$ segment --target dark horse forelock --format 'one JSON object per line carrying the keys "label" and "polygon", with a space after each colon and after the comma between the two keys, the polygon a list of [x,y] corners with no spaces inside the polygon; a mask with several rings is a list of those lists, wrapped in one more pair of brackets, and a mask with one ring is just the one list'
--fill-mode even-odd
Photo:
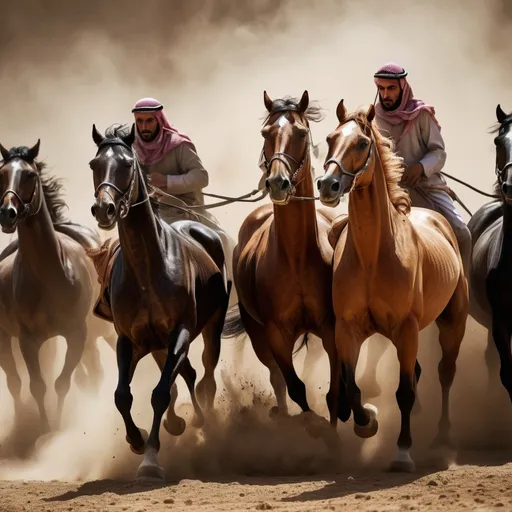
{"label": "dark horse forelock", "polygon": [[53,224],[60,224],[70,220],[64,215],[64,210],[68,209],[68,205],[63,198],[63,187],[61,179],[53,175],[46,173],[46,163],[32,159],[30,155],[30,148],[25,146],[18,147],[12,147],[8,152],[8,156],[0,165],[0,167],[10,162],[15,159],[20,159],[27,163],[36,167],[39,172],[44,198]]}
{"label": "dark horse forelock", "polygon": [[[491,128],[490,133],[500,135],[504,135],[512,130],[512,113],[509,113],[502,121],[497,123]],[[499,175],[494,183],[493,190],[494,195],[500,198],[501,203],[505,201],[502,192],[502,184],[499,177]]]}
{"label": "dark horse forelock", "polygon": [[317,102],[311,101],[308,106],[308,107],[304,113],[300,113],[300,99],[289,96],[273,100],[271,112],[265,114],[263,124],[266,124],[271,117],[277,113],[295,111],[304,116],[306,120],[317,123],[324,119],[323,110]]}

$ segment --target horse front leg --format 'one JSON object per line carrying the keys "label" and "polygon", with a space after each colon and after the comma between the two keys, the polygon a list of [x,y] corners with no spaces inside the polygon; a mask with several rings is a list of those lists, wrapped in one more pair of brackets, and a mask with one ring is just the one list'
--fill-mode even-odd
{"label": "horse front leg", "polygon": [[400,366],[400,373],[399,386],[396,393],[396,398],[401,414],[401,428],[397,443],[397,452],[390,469],[393,471],[406,472],[415,472],[415,464],[410,455],[410,449],[412,445],[410,418],[415,399],[417,382],[416,373],[416,361],[418,349],[419,331],[418,321],[414,315],[410,314],[397,329],[392,340],[396,347]]}
{"label": "horse front leg", "polygon": [[45,408],[45,397],[47,389],[42,376],[39,358],[39,351],[44,341],[36,337],[29,333],[22,331],[19,338],[20,349],[26,365],[29,376],[30,384],[30,391],[39,408],[40,419],[41,435],[50,432],[50,427],[47,414]]}
{"label": "horse front leg", "polygon": [[137,478],[144,478],[164,480],[164,470],[158,463],[157,457],[160,449],[160,441],[159,437],[161,420],[171,401],[171,395],[170,390],[173,385],[182,365],[187,357],[191,336],[190,330],[184,326],[179,326],[172,332],[167,353],[167,358],[159,382],[153,391],[151,399],[154,415],[152,426],[146,447],[144,459],[137,471]]}
{"label": "horse front leg", "polygon": [[140,358],[140,354],[134,355],[132,342],[127,336],[119,335],[117,343],[116,350],[118,369],[118,384],[114,394],[115,404],[121,415],[125,424],[126,432],[126,440],[129,444],[132,452],[140,455],[144,453],[145,445],[145,441],[143,437],[147,437],[147,433],[136,426],[131,415],[131,409],[133,401],[130,386],[136,367]]}
{"label": "horse front leg", "polygon": [[340,378],[340,408],[337,416],[343,421],[347,421],[350,416],[349,410],[353,411],[354,418],[354,431],[358,437],[365,438],[373,437],[378,432],[377,408],[371,404],[362,405],[361,398],[361,392],[356,383],[355,374],[356,369],[362,344],[365,339],[365,335],[358,330],[356,326],[349,326],[343,319],[339,319],[336,323],[335,334],[336,346],[341,367]]}
{"label": "horse front leg", "polygon": [[65,334],[67,349],[63,368],[60,375],[55,382],[55,388],[57,396],[57,413],[56,422],[57,428],[60,428],[61,419],[63,410],[64,400],[68,393],[70,388],[72,374],[80,363],[83,355],[87,337],[87,327],[85,323],[77,326],[70,332]]}

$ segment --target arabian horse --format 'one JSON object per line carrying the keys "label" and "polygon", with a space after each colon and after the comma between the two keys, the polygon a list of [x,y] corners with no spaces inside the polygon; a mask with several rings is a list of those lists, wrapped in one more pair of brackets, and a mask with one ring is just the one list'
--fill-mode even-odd
{"label": "arabian horse", "polygon": [[40,348],[46,340],[61,335],[66,339],[67,347],[64,366],[54,385],[58,396],[56,424],[60,425],[64,400],[70,388],[70,378],[81,362],[90,372],[90,378],[97,386],[102,371],[97,348],[91,330],[97,336],[102,335],[109,341],[108,332],[112,328],[105,322],[100,322],[92,317],[91,311],[97,287],[95,271],[84,250],[99,247],[101,242],[98,234],[83,226],[66,221],[62,210],[67,206],[61,196],[61,185],[56,178],[44,172],[45,164],[37,161],[40,145],[39,141],[32,147],[14,147],[7,151],[0,143],[0,149],[3,160],[0,164],[0,223],[5,234],[17,232],[18,238],[6,247],[0,256],[0,291],[1,295],[0,316],[2,321],[0,327],[1,365],[6,372],[8,385],[17,410],[21,404],[19,395],[21,383],[15,369],[11,343],[12,336],[18,338],[22,355],[26,364],[30,380],[30,390],[39,408],[42,434],[51,430],[44,402],[46,390],[39,361]]}
{"label": "arabian horse", "polygon": [[464,334],[468,309],[468,287],[456,238],[451,227],[441,214],[422,208],[411,208],[409,194],[398,186],[404,161],[393,152],[391,140],[383,137],[372,123],[375,113],[374,106],[348,114],[342,99],[337,108],[338,126],[327,138],[329,150],[325,162],[325,174],[317,183],[322,204],[336,207],[342,195],[349,194],[348,225],[339,238],[335,249],[333,265],[333,302],[336,319],[336,344],[340,361],[341,378],[345,381],[345,406],[352,410],[357,433],[364,437],[375,434],[378,426],[375,407],[361,404],[360,391],[355,382],[355,371],[362,342],[376,332],[389,338],[396,347],[400,368],[400,379],[396,396],[401,415],[401,426],[397,454],[390,468],[397,471],[415,471],[415,465],[409,453],[412,444],[410,418],[415,398],[418,368],[417,357],[419,332],[434,321],[438,324],[442,358],[438,367],[442,393],[442,411],[435,445],[449,445],[449,394],[456,370],[456,363]]}
{"label": "arabian horse", "polygon": [[[118,384],[115,393],[115,403],[126,425],[126,440],[134,453],[146,455],[137,472],[137,477],[163,479],[164,471],[158,464],[157,457],[160,447],[160,425],[163,414],[170,407],[164,426],[169,433],[179,436],[185,430],[185,422],[173,412],[177,396],[176,377],[179,372],[188,385],[195,411],[195,426],[202,426],[204,417],[195,395],[196,373],[188,358],[189,344],[201,333],[204,340],[203,361],[206,373],[198,386],[198,396],[210,411],[213,406],[216,390],[214,371],[220,356],[221,335],[228,306],[231,283],[227,278],[227,270],[221,237],[215,231],[197,221],[181,220],[168,224],[160,219],[157,204],[150,199],[151,188],[149,175],[143,172],[132,146],[135,135],[135,126],[130,130],[119,124],[108,129],[103,137],[93,124],[92,136],[98,151],[90,162],[95,190],[95,201],[91,209],[100,229],[110,230],[117,224],[119,232],[118,249],[111,252],[110,270],[104,277],[112,321],[118,334],[117,348]],[[151,431],[146,443],[146,433],[136,426],[131,415],[132,397],[130,385],[138,362],[150,352],[161,369],[161,377],[150,398],[154,413]]]}
{"label": "arabian horse", "polygon": [[[259,359],[269,370],[271,383],[277,399],[277,406],[271,409],[271,415],[287,415],[286,388],[290,397],[305,412],[309,412],[305,386],[294,369],[292,356],[296,340],[305,333],[312,333],[320,338],[328,355],[332,373],[338,365],[334,337],[334,316],[331,299],[333,250],[328,239],[334,212],[317,210],[313,201],[314,187],[311,160],[311,138],[309,121],[318,122],[322,117],[319,107],[309,104],[309,93],[305,90],[300,101],[289,97],[273,100],[264,91],[264,103],[268,113],[261,131],[264,141],[261,163],[266,172],[265,186],[273,203],[259,207],[246,218],[239,231],[238,242],[233,254],[233,276],[239,300],[240,321],[237,325],[229,314],[224,333],[225,337],[237,336],[246,332]],[[336,425],[338,410],[338,382],[332,379],[327,398],[331,424]]]}
{"label": "arabian horse", "polygon": [[[470,314],[479,323],[489,331],[489,343],[493,338],[500,360],[500,378],[512,401],[512,361],[511,346],[512,324],[511,318],[512,296],[509,291],[512,280],[512,113],[507,115],[497,104],[496,113],[498,125],[495,131],[496,160],[495,169],[497,179],[494,193],[502,199],[489,202],[476,211],[468,224],[473,240],[472,262],[470,276]],[[486,353],[488,368],[492,368],[489,354]]]}

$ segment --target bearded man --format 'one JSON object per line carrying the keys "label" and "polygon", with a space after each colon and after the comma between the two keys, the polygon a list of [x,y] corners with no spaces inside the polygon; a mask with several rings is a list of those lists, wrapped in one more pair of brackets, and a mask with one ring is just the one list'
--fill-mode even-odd
{"label": "bearded man", "polygon": [[394,141],[396,153],[403,158],[405,166],[401,183],[409,192],[413,206],[427,208],[441,213],[450,224],[457,238],[466,276],[469,268],[471,252],[471,234],[455,205],[445,180],[440,173],[445,164],[446,158],[445,145],[435,113],[435,108],[416,98],[406,78],[408,74],[402,66],[394,63],[387,63],[374,74],[374,80],[377,87],[378,101],[375,106],[376,112],[375,120],[380,132]]}

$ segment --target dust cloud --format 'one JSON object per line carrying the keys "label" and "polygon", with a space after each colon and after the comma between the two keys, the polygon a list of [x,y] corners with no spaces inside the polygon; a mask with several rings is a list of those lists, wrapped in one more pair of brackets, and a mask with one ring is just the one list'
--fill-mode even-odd
{"label": "dust cloud", "polygon": [[[171,2],[157,1],[112,3],[39,1],[10,3],[1,13],[0,56],[2,115],[0,141],[4,146],[31,145],[41,137],[41,155],[52,172],[64,178],[71,219],[96,228],[89,209],[93,198],[92,176],[87,164],[96,151],[90,134],[93,122],[102,131],[112,123],[132,121],[130,109],[138,98],[151,95],[162,101],[172,122],[192,137],[210,174],[209,192],[236,196],[254,189],[260,177],[257,162],[262,142],[259,132],[263,107],[263,89],[272,97],[302,94],[305,88],[326,109],[327,119],[312,128],[315,142],[322,141],[335,124],[335,107],[342,97],[350,110],[373,101],[375,93],[372,74],[385,61],[399,61],[408,71],[414,94],[435,105],[447,146],[448,158],[445,170],[489,192],[493,181],[494,147],[488,128],[494,123],[496,103],[511,111],[510,84],[511,70],[503,65],[512,50],[507,34],[512,16],[505,2],[473,0],[455,1],[411,1],[257,0],[245,4],[236,0]],[[190,427],[180,439],[169,438],[162,428],[162,458],[172,477],[184,478],[217,473],[270,474],[329,471],[339,466],[321,440],[309,438],[298,422],[270,425],[266,415],[272,400],[267,375],[246,342],[238,365],[233,364],[234,341],[225,342],[218,371],[221,412],[201,434]],[[12,401],[8,393],[0,393],[0,408],[4,421],[2,454],[25,449],[25,456],[5,458],[0,464],[0,479],[86,479],[133,476],[140,458],[131,454],[124,440],[124,427],[112,400],[117,374],[114,354],[105,343],[99,343],[106,374],[99,399],[85,396],[73,386],[65,406],[65,430],[38,441],[35,449],[27,452],[26,431],[12,422]],[[454,437],[466,446],[483,445],[491,438],[501,441],[511,427],[510,408],[495,374],[491,380],[493,392],[489,398],[483,356],[486,334],[470,320],[451,397]],[[346,464],[378,463],[393,453],[399,426],[399,414],[394,395],[399,378],[393,349],[389,349],[378,369],[384,395],[375,402],[381,410],[379,435],[365,444],[354,436],[350,423],[339,427]],[[439,409],[440,387],[437,378],[438,347],[433,326],[421,336],[420,359],[424,371],[418,393],[424,411],[413,420],[414,450],[421,451],[434,436]],[[134,419],[146,429],[151,420],[150,394],[159,377],[154,360],[147,358],[139,365],[132,385]],[[324,355],[314,368],[308,368],[308,396],[317,413],[326,415],[327,360]],[[254,205],[238,204],[214,211],[222,225],[235,239],[241,222]],[[63,340],[59,339],[57,357],[45,375],[50,403],[54,398],[52,381],[63,362]],[[461,198],[474,212],[486,199],[456,184]],[[192,362],[202,376],[201,341],[192,346]],[[188,394],[179,380],[181,410],[189,414]],[[30,404],[26,371],[18,353],[18,366],[24,381],[24,397]],[[302,369],[304,356],[297,356],[297,366]],[[242,407],[243,415],[229,415]],[[11,238],[4,235],[2,241],[5,246]],[[3,372],[0,387],[6,390]]]}

